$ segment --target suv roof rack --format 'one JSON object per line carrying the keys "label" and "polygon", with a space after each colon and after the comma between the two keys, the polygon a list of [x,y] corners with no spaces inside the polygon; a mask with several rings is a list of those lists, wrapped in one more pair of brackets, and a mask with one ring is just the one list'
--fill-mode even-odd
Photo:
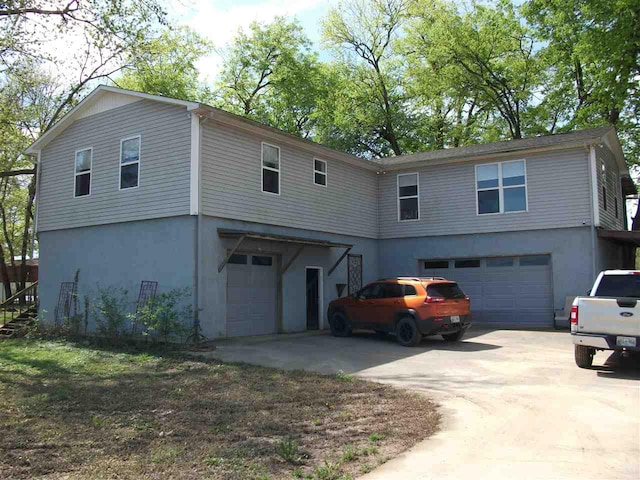
{"label": "suv roof rack", "polygon": [[446,278],[437,276],[421,277],[413,277],[400,276],[396,277],[393,277],[382,279],[382,281],[387,280],[406,280],[415,281],[419,282],[425,280],[446,280]]}

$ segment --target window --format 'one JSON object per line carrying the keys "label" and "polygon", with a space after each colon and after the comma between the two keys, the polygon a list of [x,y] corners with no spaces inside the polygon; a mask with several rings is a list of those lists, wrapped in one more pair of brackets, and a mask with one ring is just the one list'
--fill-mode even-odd
{"label": "window", "polygon": [[545,266],[549,264],[549,255],[536,255],[534,256],[520,257],[520,266]]}
{"label": "window", "polygon": [[268,256],[254,256],[256,255],[252,256],[252,265],[261,266],[272,266],[272,257]]}
{"label": "window", "polygon": [[411,285],[405,285],[404,288],[404,295],[407,296],[413,296],[417,295],[417,293],[415,287]]}
{"label": "window", "polygon": [[384,284],[384,298],[400,298],[404,296],[404,290],[403,285],[399,284],[387,283],[389,284]]}
{"label": "window", "polygon": [[607,208],[607,199],[606,188],[603,184],[602,189],[603,204],[603,208],[606,212]]}
{"label": "window", "polygon": [[235,254],[229,258],[229,259],[227,263],[230,264],[235,264],[246,265],[247,263],[247,255]]}
{"label": "window", "polygon": [[137,188],[139,183],[140,146],[141,136],[136,136],[121,140],[120,159],[120,189]]}
{"label": "window", "polygon": [[377,283],[368,286],[358,292],[357,296],[364,299],[374,299],[383,298],[384,292],[384,284]]}
{"label": "window", "polygon": [[264,143],[262,143],[262,192],[269,193],[280,195],[280,149],[278,147]]}
{"label": "window", "polygon": [[419,186],[418,188],[419,177],[418,173],[412,173],[408,174],[400,174],[397,176],[398,194],[398,217],[399,221],[410,221],[419,219]]}
{"label": "window", "polygon": [[448,268],[449,264],[448,260],[436,260],[432,261],[425,261],[424,264],[424,269],[444,269]]}
{"label": "window", "polygon": [[614,197],[614,201],[615,215],[616,218],[619,218],[618,209],[618,196]]}
{"label": "window", "polygon": [[480,266],[480,260],[478,259],[468,259],[464,260],[455,260],[454,265],[455,268],[479,268]]}
{"label": "window", "polygon": [[90,195],[91,189],[92,154],[92,148],[89,148],[81,150],[75,152],[75,167],[74,190],[74,196],[77,197],[86,196]]}
{"label": "window", "polygon": [[314,184],[327,187],[327,162],[323,160],[314,159]]}
{"label": "window", "polygon": [[437,284],[432,284],[427,287],[427,295],[431,297],[449,299],[458,299],[465,298],[466,296],[456,283],[441,283]]}
{"label": "window", "polygon": [[526,180],[526,169],[524,160],[476,165],[477,214],[489,214],[527,211]]}
{"label": "window", "polygon": [[640,298],[640,275],[625,274],[623,275],[604,275],[599,284],[595,295],[598,297],[633,298]]}
{"label": "window", "polygon": [[486,263],[487,267],[512,267],[514,264],[514,259],[510,257],[503,257],[501,258],[490,258],[486,259]]}

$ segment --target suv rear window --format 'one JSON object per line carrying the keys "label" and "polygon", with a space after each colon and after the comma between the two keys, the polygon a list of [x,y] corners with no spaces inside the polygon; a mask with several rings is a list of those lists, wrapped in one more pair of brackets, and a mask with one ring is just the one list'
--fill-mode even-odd
{"label": "suv rear window", "polygon": [[459,287],[456,283],[439,283],[427,286],[427,295],[431,297],[438,298],[454,299],[459,298],[465,298],[465,294]]}
{"label": "suv rear window", "polygon": [[600,297],[625,297],[640,298],[640,275],[633,275],[604,275],[601,280],[597,289],[595,296]]}

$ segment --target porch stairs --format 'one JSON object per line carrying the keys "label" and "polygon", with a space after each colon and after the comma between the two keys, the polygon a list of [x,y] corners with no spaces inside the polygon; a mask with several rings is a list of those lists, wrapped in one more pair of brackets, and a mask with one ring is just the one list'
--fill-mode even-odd
{"label": "porch stairs", "polygon": [[19,292],[18,292],[2,303],[0,305],[0,340],[22,336],[26,333],[29,326],[33,325],[37,316],[38,308],[38,283],[37,281],[32,284]]}

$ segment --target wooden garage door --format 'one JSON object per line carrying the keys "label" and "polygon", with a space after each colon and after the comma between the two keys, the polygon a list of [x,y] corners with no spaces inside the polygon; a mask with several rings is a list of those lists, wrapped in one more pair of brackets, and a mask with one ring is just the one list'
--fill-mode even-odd
{"label": "wooden garage door", "polygon": [[551,275],[551,257],[547,255],[535,255],[531,256],[503,257],[433,260],[420,261],[421,273],[426,276],[440,276],[456,281],[470,298],[474,322],[488,324],[509,324],[527,326],[553,326],[553,297]]}
{"label": "wooden garage door", "polygon": [[276,316],[276,268],[274,256],[255,254],[237,254],[232,256],[227,265],[227,336],[231,337],[268,334],[275,333],[277,329]]}

